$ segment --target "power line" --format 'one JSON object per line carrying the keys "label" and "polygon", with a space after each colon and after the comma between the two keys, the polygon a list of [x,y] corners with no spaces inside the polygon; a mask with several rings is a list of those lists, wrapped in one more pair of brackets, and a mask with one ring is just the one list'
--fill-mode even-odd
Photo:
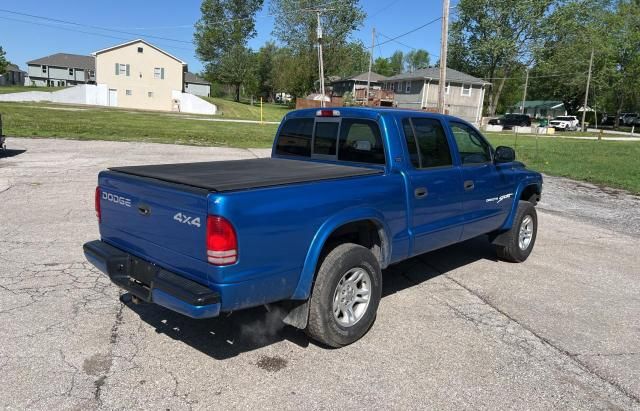
{"label": "power line", "polygon": [[378,32],[379,34],[388,39],[398,44],[411,49],[416,50],[417,50],[417,48],[406,44],[396,40],[380,32]]}
{"label": "power line", "polygon": [[[98,33],[81,30],[68,27],[65,27],[38,22],[30,21],[3,16],[0,16],[0,19],[34,25],[41,27],[43,26],[73,32],[85,34],[107,38],[125,41],[130,40],[129,38],[120,37],[102,33]],[[193,49],[171,45],[159,44],[166,48],[170,48],[180,50],[193,51]]]}
{"label": "power line", "polygon": [[372,18],[376,16],[381,13],[381,12],[386,10],[392,6],[398,1],[396,0],[392,0],[385,6],[384,6],[373,13],[367,16],[368,19]]}
{"label": "power line", "polygon": [[402,34],[389,39],[379,44],[380,45],[386,44],[390,42],[394,41],[407,35],[417,31],[442,19],[442,17],[438,17],[438,18],[432,20],[420,26],[406,32]]}
{"label": "power line", "polygon": [[4,9],[0,9],[0,13],[1,12],[44,20],[53,22],[67,24],[87,28],[100,30],[136,36],[141,36],[149,38],[153,38],[166,41],[169,41],[186,44],[192,44],[192,42],[183,40],[175,39],[164,37],[119,30],[111,29],[104,27],[80,23],[63,20],[41,16]]}

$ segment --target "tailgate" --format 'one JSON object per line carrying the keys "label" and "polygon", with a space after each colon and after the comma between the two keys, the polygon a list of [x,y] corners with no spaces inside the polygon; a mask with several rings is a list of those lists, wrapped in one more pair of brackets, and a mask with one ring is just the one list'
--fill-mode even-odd
{"label": "tailgate", "polygon": [[105,170],[99,177],[101,214],[100,232],[103,240],[147,260],[184,274],[194,279],[207,282],[206,245],[207,191],[124,174]]}

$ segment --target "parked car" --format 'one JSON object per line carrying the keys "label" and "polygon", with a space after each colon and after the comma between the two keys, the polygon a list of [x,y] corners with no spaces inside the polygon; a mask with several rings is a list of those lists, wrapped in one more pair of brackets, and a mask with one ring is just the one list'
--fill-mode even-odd
{"label": "parked car", "polygon": [[504,129],[509,129],[515,126],[519,126],[526,127],[531,126],[531,120],[529,116],[524,114],[507,114],[501,117],[488,120],[488,124],[493,125],[501,125]]}
{"label": "parked car", "polygon": [[270,158],[160,165],[117,167],[99,173],[95,204],[101,239],[83,244],[86,258],[138,301],[151,302],[193,318],[207,318],[249,307],[277,303],[288,313],[284,322],[305,330],[311,338],[338,348],[360,339],[373,324],[382,293],[382,269],[417,255],[488,233],[500,259],[520,263],[529,257],[537,237],[537,217],[535,207],[542,191],[542,176],[515,160],[515,150],[502,146],[494,149],[474,126],[456,117],[406,110],[341,107],[337,109],[308,109],[289,112],[280,125]]}
{"label": "parked car", "polygon": [[558,116],[549,122],[549,126],[561,131],[576,131],[580,123],[576,116]]}
{"label": "parked car", "polygon": [[638,118],[638,113],[626,113],[621,117],[621,121],[620,123],[621,125],[632,126]]}

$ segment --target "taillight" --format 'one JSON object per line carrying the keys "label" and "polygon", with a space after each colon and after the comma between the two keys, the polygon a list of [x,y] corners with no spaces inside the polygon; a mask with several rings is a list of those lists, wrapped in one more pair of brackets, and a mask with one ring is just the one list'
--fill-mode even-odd
{"label": "taillight", "polygon": [[95,206],[96,218],[97,216],[99,222],[101,222],[101,204],[100,206],[101,192],[99,185],[95,190]]}
{"label": "taillight", "polygon": [[209,263],[220,266],[228,265],[236,263],[238,255],[237,248],[237,238],[235,230],[229,221],[222,217],[218,216],[207,216],[207,255]]}

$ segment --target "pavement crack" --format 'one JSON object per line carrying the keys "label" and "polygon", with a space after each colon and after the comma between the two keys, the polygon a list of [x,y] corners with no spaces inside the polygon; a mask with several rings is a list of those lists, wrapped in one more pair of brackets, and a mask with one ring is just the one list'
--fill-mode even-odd
{"label": "pavement crack", "polygon": [[[488,299],[475,291],[460,281],[450,276],[428,262],[421,259],[422,262],[446,278],[476,297],[485,304],[531,334],[543,344],[551,348],[569,359],[582,370],[595,377],[602,382],[612,387],[630,400],[637,404],[640,404],[640,397],[631,392],[618,382],[600,374],[586,363],[578,358],[578,354],[572,353],[538,333],[530,327],[522,323],[494,304]],[[477,325],[478,321],[474,318],[471,322]],[[459,314],[458,310],[454,309],[454,313]],[[465,314],[465,318],[469,317]]]}
{"label": "pavement crack", "polygon": [[104,372],[94,383],[95,390],[94,391],[94,398],[99,407],[103,406],[102,400],[103,388],[113,365],[114,349],[118,339],[118,331],[123,322],[123,316],[124,304],[120,302],[116,313],[116,317],[109,337],[109,352],[107,355],[110,361],[108,361],[108,367]]}

